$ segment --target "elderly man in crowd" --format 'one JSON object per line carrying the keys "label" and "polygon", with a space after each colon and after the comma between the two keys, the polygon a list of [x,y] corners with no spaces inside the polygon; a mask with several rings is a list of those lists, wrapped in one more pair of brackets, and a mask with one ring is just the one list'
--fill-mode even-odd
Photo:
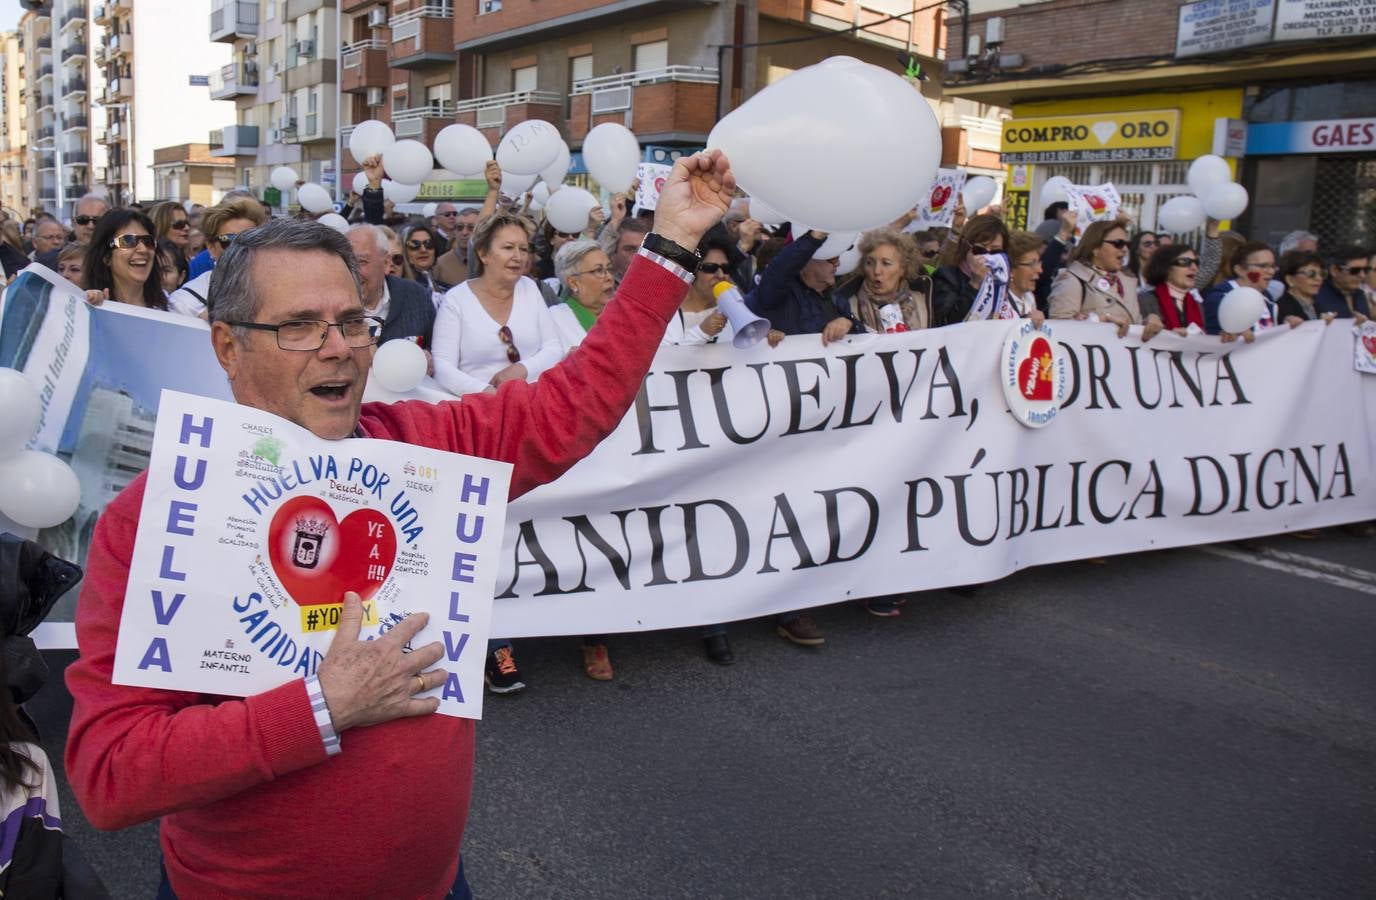
{"label": "elderly man in crowd", "polygon": [[1371,314],[1364,289],[1364,283],[1371,268],[1371,256],[1367,249],[1355,246],[1339,247],[1329,255],[1329,273],[1315,299],[1315,306],[1319,313],[1333,313],[1339,318],[1370,317]]}
{"label": "elderly man in crowd", "polygon": [[109,210],[109,204],[105,197],[95,194],[86,194],[78,200],[75,205],[72,223],[72,229],[75,241],[79,243],[89,243],[97,222]]}
{"label": "elderly man in crowd", "polygon": [[604,250],[610,259],[614,280],[618,285],[624,277],[630,262],[634,259],[648,231],[649,227],[643,219],[635,216],[627,216],[613,229],[607,229],[612,238],[609,242],[604,235]]}
{"label": "elderly man in crowd", "polygon": [[458,211],[454,204],[448,201],[441,201],[436,206],[435,214],[430,218],[430,223],[437,245],[435,249],[437,255],[444,254],[453,243],[455,227],[457,223]]}
{"label": "elderly man in crowd", "polygon": [[397,338],[413,339],[429,352],[436,313],[434,302],[427,288],[415,281],[386,274],[390,245],[385,233],[378,227],[367,224],[356,224],[349,227],[348,236],[356,264],[365,314],[375,316],[384,321],[378,343]]}
{"label": "elderly man in crowd", "polygon": [[[113,660],[145,484],[141,475],[107,506],[95,528],[77,615],[78,660],[66,670],[74,705],[65,768],[87,818],[100,828],[120,828],[159,817],[166,876],[161,897],[468,897],[459,851],[472,788],[474,720],[434,715],[439,701],[416,696],[444,683],[439,642],[402,651],[427,621],[423,613],[410,616],[377,641],[358,640],[363,609],[356,593],[345,595],[340,628],[314,674],[243,699],[113,684]],[[579,350],[534,383],[509,380],[498,391],[449,402],[360,405],[376,334],[366,312],[348,239],[320,224],[277,220],[239,235],[217,262],[211,289],[211,342],[237,402],[283,416],[326,440],[358,437],[394,440],[513,463],[512,498],[562,475],[617,426],[632,403],[667,326],[688,290],[697,258],[690,250],[726,210],[735,187],[726,159],[716,151],[678,160],[660,198],[653,239],[631,265],[621,288]]]}
{"label": "elderly man in crowd", "polygon": [[33,240],[33,251],[30,257],[36,261],[40,261],[40,257],[46,254],[56,254],[67,242],[67,231],[57,219],[49,216],[41,219],[36,223]]}

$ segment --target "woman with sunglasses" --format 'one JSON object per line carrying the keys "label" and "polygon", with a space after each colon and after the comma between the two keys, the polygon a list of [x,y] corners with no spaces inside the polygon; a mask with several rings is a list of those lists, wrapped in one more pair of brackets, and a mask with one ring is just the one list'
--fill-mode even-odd
{"label": "woman with sunglasses", "polygon": [[[253,197],[235,196],[224,200],[219,204],[204,210],[201,219],[201,229],[207,236],[207,250],[213,262],[217,261],[238,234],[265,223],[267,217],[262,205]],[[210,283],[213,271],[213,267],[190,279],[169,297],[169,305],[175,312],[205,318]]]}
{"label": "woman with sunglasses", "polygon": [[1324,260],[1320,254],[1310,251],[1295,250],[1282,256],[1278,275],[1286,288],[1277,302],[1277,317],[1293,328],[1306,321],[1320,320],[1329,323],[1336,317],[1336,313],[1319,311],[1316,300],[1324,281]]}
{"label": "woman with sunglasses", "polygon": [[429,225],[417,224],[408,227],[401,234],[403,249],[403,277],[418,282],[433,292],[440,289],[432,276],[437,258],[435,237]]}
{"label": "woman with sunglasses", "polygon": [[159,310],[168,310],[168,299],[162,288],[162,273],[152,221],[143,212],[130,208],[109,210],[97,224],[83,263],[83,269],[88,301],[96,305],[109,300]]}
{"label": "woman with sunglasses", "polygon": [[1070,262],[1054,279],[1049,299],[1049,319],[1086,319],[1091,316],[1117,325],[1120,337],[1125,336],[1129,327],[1135,324],[1143,324],[1142,340],[1148,340],[1162,329],[1164,323],[1155,312],[1144,314],[1139,304],[1137,280],[1123,268],[1125,253],[1130,245],[1125,227],[1116,220],[1093,222],[1084,231],[1072,254]]}
{"label": "woman with sunglasses", "polygon": [[958,240],[947,245],[943,253],[940,265],[932,277],[931,318],[928,327],[939,327],[968,321],[981,285],[989,271],[985,256],[1004,253],[1009,244],[1009,230],[1001,218],[990,213],[971,217],[961,229]]}
{"label": "woman with sunglasses", "polygon": [[671,319],[662,342],[665,345],[703,345],[720,340],[729,340],[733,335],[726,317],[718,308],[714,289],[718,283],[731,283],[729,254],[723,237],[713,240],[709,237],[697,247],[702,260],[694,273],[693,283],[676,316]]}
{"label": "woman with sunglasses", "polygon": [[1151,256],[1161,244],[1157,232],[1145,231],[1139,231],[1132,237],[1128,253],[1128,262],[1125,268],[1135,277],[1141,280],[1147,264]]}
{"label": "woman with sunglasses", "polygon": [[192,226],[186,211],[181,204],[175,201],[168,201],[155,205],[149,215],[155,227],[154,236],[159,244],[170,241],[179,251],[185,254],[190,243],[190,233]]}
{"label": "woman with sunglasses", "polygon": [[1249,343],[1253,340],[1255,330],[1270,327],[1277,323],[1275,302],[1266,294],[1267,288],[1277,270],[1274,251],[1267,243],[1256,241],[1248,241],[1239,245],[1228,261],[1225,270],[1231,273],[1232,277],[1213,286],[1204,296],[1203,306],[1205,329],[1208,334],[1221,336],[1225,343],[1235,340],[1238,336],[1222,331],[1218,318],[1218,310],[1223,298],[1234,289],[1240,286],[1250,287],[1260,291],[1265,299],[1267,310],[1255,327],[1242,335],[1245,342]]}
{"label": "woman with sunglasses", "polygon": [[541,279],[557,278],[555,271],[554,260],[559,250],[568,242],[581,239],[585,234],[561,232],[546,220],[540,231],[539,250],[534,267],[536,275]]}
{"label": "woman with sunglasses", "polygon": [[1189,334],[1192,325],[1199,334],[1204,328],[1202,298],[1197,289],[1200,266],[1200,254],[1187,244],[1166,244],[1158,247],[1148,258],[1143,270],[1143,276],[1146,286],[1138,293],[1139,306],[1144,316],[1154,314],[1159,316],[1164,327],[1182,336]]}

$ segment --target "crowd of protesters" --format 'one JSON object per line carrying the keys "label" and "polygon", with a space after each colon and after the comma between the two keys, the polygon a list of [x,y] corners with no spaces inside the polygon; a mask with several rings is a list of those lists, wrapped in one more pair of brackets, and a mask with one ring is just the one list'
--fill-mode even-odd
{"label": "crowd of protesters", "polygon": [[[703,239],[692,288],[664,337],[665,344],[702,345],[731,339],[732,325],[717,307],[714,287],[728,281],[740,290],[750,311],[768,320],[771,347],[790,335],[817,335],[823,345],[857,333],[938,328],[984,318],[1091,319],[1116,325],[1121,337],[1137,325],[1144,341],[1164,330],[1250,342],[1264,328],[1340,318],[1365,321],[1376,298],[1376,251],[1356,246],[1320,247],[1315,235],[1296,230],[1274,247],[1207,222],[1199,247],[1134,225],[1127,215],[1082,226],[1065,203],[1052,204],[1033,231],[1010,230],[998,207],[970,212],[958,207],[952,228],[913,233],[910,216],[860,235],[854,271],[838,276],[838,255],[820,255],[827,235],[815,231],[792,236],[788,223],[769,227],[748,217],[744,199]],[[438,203],[430,217],[402,215],[383,197],[381,159],[362,161],[369,186],[344,206],[366,312],[381,321],[379,340],[412,339],[425,348],[437,386],[456,395],[494,391],[507,380],[534,381],[582,342],[611,298],[651,226],[626,193],[612,196],[609,213],[595,208],[582,232],[562,232],[530,211],[530,198],[501,197],[501,171],[489,163],[486,198],[480,207]],[[88,195],[76,203],[70,229],[51,217],[3,224],[0,259],[7,277],[36,260],[84,290],[92,303],[115,301],[205,318],[210,277],[217,259],[238,235],[270,219],[272,210],[245,192],[232,192],[212,208],[174,202],[112,209],[101,196]],[[1218,310],[1223,298],[1238,285],[1262,291],[1268,308],[1254,330],[1238,335],[1221,331]],[[525,687],[510,641],[493,641],[486,660],[488,689],[506,694]],[[778,636],[805,647],[823,644],[826,636],[808,612],[791,612],[776,619]],[[590,634],[581,640],[583,671],[596,681],[614,678],[606,637]],[[702,630],[705,656],[722,665],[734,660],[724,625]],[[878,617],[898,616],[905,597],[860,600],[863,609]],[[1006,288],[992,304],[981,298],[991,271],[1006,272]]]}

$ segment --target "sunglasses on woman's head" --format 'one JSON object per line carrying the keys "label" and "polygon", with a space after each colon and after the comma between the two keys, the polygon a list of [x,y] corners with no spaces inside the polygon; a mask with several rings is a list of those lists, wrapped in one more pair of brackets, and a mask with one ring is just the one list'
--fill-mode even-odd
{"label": "sunglasses on woman's head", "polygon": [[707,274],[715,275],[726,271],[726,265],[722,264],[707,262],[701,262],[697,267],[697,271]]}
{"label": "sunglasses on woman's head", "polygon": [[415,250],[424,249],[433,249],[435,245],[432,239],[415,239],[407,241],[407,246],[411,249]]}
{"label": "sunglasses on woman's head", "polygon": [[153,250],[156,246],[156,242],[153,236],[147,235],[123,234],[112,239],[109,243],[109,248],[132,249],[141,246]]}
{"label": "sunglasses on woman's head", "polygon": [[1112,240],[1107,240],[1103,241],[1103,244],[1109,245],[1121,250],[1128,248],[1130,245],[1130,241],[1123,239],[1116,239]]}

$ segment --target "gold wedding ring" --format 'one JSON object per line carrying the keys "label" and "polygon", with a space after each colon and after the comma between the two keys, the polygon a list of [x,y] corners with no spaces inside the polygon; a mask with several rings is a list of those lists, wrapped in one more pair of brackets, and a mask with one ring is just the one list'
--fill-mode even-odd
{"label": "gold wedding ring", "polygon": [[417,689],[412,694],[417,694],[425,690],[423,677],[419,674],[417,674],[414,676],[417,680],[418,684]]}

